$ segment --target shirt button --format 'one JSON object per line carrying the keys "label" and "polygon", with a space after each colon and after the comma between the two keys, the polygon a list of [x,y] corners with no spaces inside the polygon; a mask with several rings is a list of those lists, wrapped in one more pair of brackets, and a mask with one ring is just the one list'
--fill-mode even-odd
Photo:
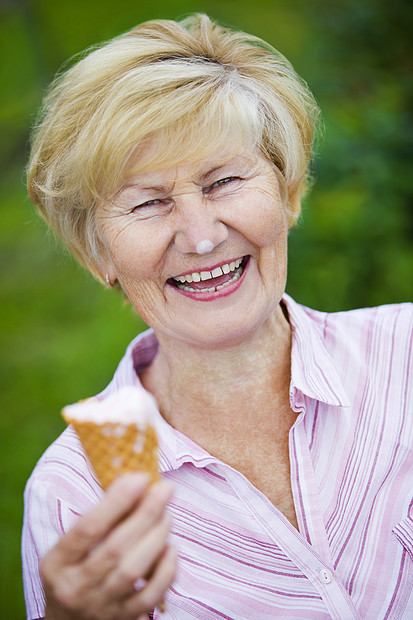
{"label": "shirt button", "polygon": [[333,576],[332,572],[329,570],[324,568],[320,570],[318,576],[321,583],[328,584],[332,582]]}

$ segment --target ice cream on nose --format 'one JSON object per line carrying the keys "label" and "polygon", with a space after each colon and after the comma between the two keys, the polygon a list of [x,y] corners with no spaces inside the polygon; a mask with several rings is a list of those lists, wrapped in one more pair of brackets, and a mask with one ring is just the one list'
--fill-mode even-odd
{"label": "ice cream on nose", "polygon": [[213,250],[214,246],[214,244],[208,239],[207,239],[200,241],[196,246],[196,252],[199,254],[204,254],[209,252]]}

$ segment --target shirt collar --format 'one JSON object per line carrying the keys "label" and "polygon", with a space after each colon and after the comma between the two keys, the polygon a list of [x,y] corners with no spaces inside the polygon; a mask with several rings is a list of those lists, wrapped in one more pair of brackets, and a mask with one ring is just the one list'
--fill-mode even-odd
{"label": "shirt collar", "polygon": [[292,333],[291,372],[290,396],[294,399],[298,392],[317,400],[336,407],[345,407],[351,405],[342,382],[335,368],[333,360],[326,346],[326,335],[328,314],[309,309],[295,302],[292,298],[285,294],[283,298],[283,303],[287,310]]}
{"label": "shirt collar", "polygon": [[[162,473],[175,470],[185,463],[191,463],[197,467],[201,468],[217,460],[200,446],[171,426],[158,412],[154,421],[158,438],[159,448],[159,468]],[[156,354],[159,344],[152,329],[148,329],[136,337],[128,346],[124,356],[120,362],[112,380],[109,384],[98,396],[103,399],[123,386],[132,384],[141,385],[138,373],[150,364]]]}
{"label": "shirt collar", "polygon": [[[284,295],[282,302],[287,311],[292,331],[291,377],[290,392],[291,402],[299,405],[301,394],[333,406],[348,406],[349,402],[341,381],[334,367],[333,361],[325,345],[323,336],[327,315],[306,308],[296,303],[288,295]],[[155,422],[159,443],[159,467],[162,472],[177,469],[185,463],[191,463],[197,467],[202,467],[218,461],[200,446],[168,424],[159,413]],[[138,373],[151,363],[157,351],[159,345],[153,330],[149,329],[136,337],[129,345],[124,356],[119,365],[111,382],[99,397],[104,398],[114,391],[127,384],[140,384]]]}

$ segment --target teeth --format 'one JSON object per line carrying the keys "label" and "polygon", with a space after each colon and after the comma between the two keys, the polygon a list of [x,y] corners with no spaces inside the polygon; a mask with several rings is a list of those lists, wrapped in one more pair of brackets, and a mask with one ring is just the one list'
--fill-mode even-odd
{"label": "teeth", "polygon": [[203,281],[220,276],[224,274],[228,274],[238,268],[241,264],[242,258],[236,260],[216,268],[211,271],[194,272],[190,274],[186,274],[185,276],[180,276],[173,278],[176,281],[182,283],[187,283]]}
{"label": "teeth", "polygon": [[213,278],[223,275],[223,272],[221,268],[220,267],[216,267],[211,273],[211,274]]}
{"label": "teeth", "polygon": [[[195,289],[189,286],[185,280],[185,285],[181,283],[179,284],[178,288],[187,292],[206,293],[212,293],[220,290],[226,287],[230,284],[238,280],[242,274],[243,270],[242,268],[238,268],[232,275],[229,281],[215,287],[206,288],[202,289]],[[201,280],[202,278],[202,273],[206,273],[201,271]],[[174,279],[177,280],[177,278]]]}

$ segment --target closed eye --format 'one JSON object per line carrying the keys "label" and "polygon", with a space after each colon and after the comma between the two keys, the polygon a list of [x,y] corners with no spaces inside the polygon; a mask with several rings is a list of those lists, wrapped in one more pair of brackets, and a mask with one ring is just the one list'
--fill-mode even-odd
{"label": "closed eye", "polygon": [[234,185],[243,179],[239,178],[241,177],[232,176],[226,177],[218,180],[206,188],[204,190],[204,194],[208,194],[212,192],[221,188],[228,188]]}
{"label": "closed eye", "polygon": [[216,187],[220,187],[228,184],[236,180],[240,180],[239,177],[226,177],[215,182],[211,187],[212,188]]}
{"label": "closed eye", "polygon": [[143,203],[135,206],[133,210],[138,209],[150,206],[152,206],[159,203],[160,202],[159,199],[153,199],[155,200],[150,200]]}
{"label": "closed eye", "polygon": [[161,210],[165,208],[170,206],[170,200],[166,199],[153,199],[146,201],[143,203],[136,205],[133,207],[132,212],[143,211],[147,211],[145,210],[152,208],[150,207],[154,207]]}

